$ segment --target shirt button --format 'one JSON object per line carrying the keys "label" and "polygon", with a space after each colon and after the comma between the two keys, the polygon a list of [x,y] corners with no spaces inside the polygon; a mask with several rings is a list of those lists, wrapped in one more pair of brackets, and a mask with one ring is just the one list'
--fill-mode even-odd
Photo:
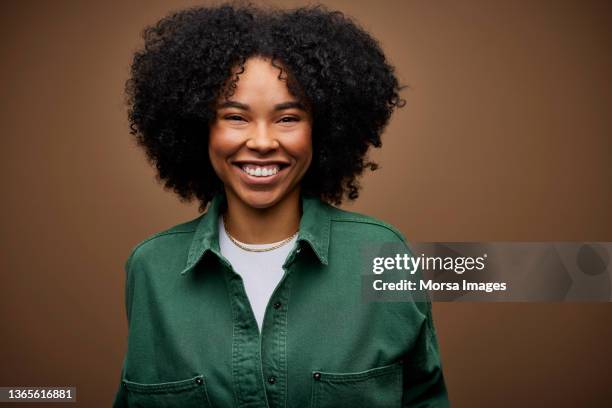
{"label": "shirt button", "polygon": [[202,378],[196,378],[195,382],[197,383],[195,384],[202,385],[203,383],[203,382]]}
{"label": "shirt button", "polygon": [[275,384],[276,380],[277,379],[273,376],[271,376],[268,378],[268,382],[271,384]]}
{"label": "shirt button", "polygon": [[321,376],[322,375],[318,372],[316,372],[313,374],[313,378],[318,381],[319,379],[320,381]]}
{"label": "shirt button", "polygon": [[274,303],[273,306],[275,309],[279,309],[281,307],[282,303],[279,301],[278,301]]}

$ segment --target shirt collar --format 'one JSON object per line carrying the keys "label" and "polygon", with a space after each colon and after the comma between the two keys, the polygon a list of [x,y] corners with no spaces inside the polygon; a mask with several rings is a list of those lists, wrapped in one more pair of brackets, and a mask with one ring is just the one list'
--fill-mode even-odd
{"label": "shirt collar", "polygon": [[[330,234],[330,212],[331,206],[317,197],[310,197],[301,195],[302,213],[297,241],[307,243],[311,248],[319,261],[324,265],[328,265],[328,257]],[[206,252],[210,252],[222,259],[219,247],[218,219],[225,205],[225,194],[217,194],[211,201],[207,210],[200,218],[188,254],[187,263],[181,274],[187,273],[196,265]]]}

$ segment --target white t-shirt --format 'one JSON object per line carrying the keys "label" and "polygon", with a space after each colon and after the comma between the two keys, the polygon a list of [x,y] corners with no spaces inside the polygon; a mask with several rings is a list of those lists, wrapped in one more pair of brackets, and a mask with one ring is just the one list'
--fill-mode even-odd
{"label": "white t-shirt", "polygon": [[[255,316],[260,332],[262,328],[266,307],[274,290],[284,275],[282,266],[295,244],[297,236],[285,244],[273,250],[261,252],[252,252],[241,248],[231,241],[224,228],[222,217],[219,217],[219,238],[220,252],[230,263],[236,273],[240,275],[243,281],[246,293]],[[253,249],[259,249],[273,246],[281,242],[266,244],[246,244],[239,241],[241,245]]]}

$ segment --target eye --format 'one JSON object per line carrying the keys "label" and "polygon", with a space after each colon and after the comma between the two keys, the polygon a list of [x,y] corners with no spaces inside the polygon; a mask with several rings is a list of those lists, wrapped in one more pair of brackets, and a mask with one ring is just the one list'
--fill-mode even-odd
{"label": "eye", "polygon": [[237,115],[233,114],[235,115],[227,115],[223,118],[226,120],[233,121],[247,121],[241,116]]}
{"label": "eye", "polygon": [[284,116],[286,117],[282,117],[279,121],[281,123],[285,123],[296,122],[300,120],[299,118],[292,116]]}

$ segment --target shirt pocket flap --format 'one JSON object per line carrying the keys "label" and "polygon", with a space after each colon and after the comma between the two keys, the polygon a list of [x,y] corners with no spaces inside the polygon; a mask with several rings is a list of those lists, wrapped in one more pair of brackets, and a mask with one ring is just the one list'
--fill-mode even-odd
{"label": "shirt pocket flap", "polygon": [[312,402],[311,407],[316,408],[338,407],[339,400],[343,406],[349,407],[356,406],[365,406],[373,408],[384,407],[401,407],[402,394],[403,368],[401,361],[389,365],[373,368],[365,371],[345,373],[317,371],[313,372]]}
{"label": "shirt pocket flap", "polygon": [[125,389],[127,393],[127,407],[179,407],[183,408],[198,407],[211,407],[207,391],[206,383],[202,375],[199,375],[194,377],[178,381],[158,383],[140,383],[127,380],[122,380],[122,385]]}

